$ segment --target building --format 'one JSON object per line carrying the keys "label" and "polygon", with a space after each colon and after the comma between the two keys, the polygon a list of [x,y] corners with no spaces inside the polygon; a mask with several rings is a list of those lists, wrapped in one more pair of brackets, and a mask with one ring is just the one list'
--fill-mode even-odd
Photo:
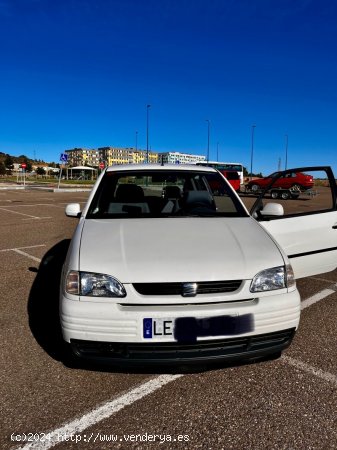
{"label": "building", "polygon": [[[65,150],[65,152],[68,156],[68,167],[83,166],[98,167],[100,162],[104,162],[108,166],[120,164],[141,164],[147,162],[147,150],[136,150],[132,148],[109,147],[111,146],[94,149],[76,148],[69,150]],[[205,156],[188,154],[177,152],[168,152],[158,153],[150,151],[148,153],[148,162],[156,164],[157,163],[179,163],[184,164],[201,162],[205,162],[206,160]]]}
{"label": "building", "polygon": [[188,154],[177,152],[167,152],[163,153],[159,153],[158,156],[158,162],[162,164],[178,163],[185,164],[204,162],[206,161],[206,157],[201,155],[196,155]]}
{"label": "building", "polygon": [[65,152],[68,156],[68,164],[70,167],[87,165],[88,166],[99,166],[99,160],[98,153],[96,149],[75,148],[70,150],[65,150]]}

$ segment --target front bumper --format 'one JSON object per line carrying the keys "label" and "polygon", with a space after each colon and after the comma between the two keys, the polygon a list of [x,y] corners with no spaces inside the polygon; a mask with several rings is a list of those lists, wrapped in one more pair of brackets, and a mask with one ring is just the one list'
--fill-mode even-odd
{"label": "front bumper", "polygon": [[[110,299],[103,302],[70,300],[66,297],[61,297],[60,313],[63,338],[72,345],[74,353],[83,358],[99,360],[110,360],[117,363],[122,362],[141,363],[148,362],[173,363],[245,359],[261,357],[281,351],[289,345],[299,324],[300,310],[300,298],[297,290],[289,292],[241,301],[178,305],[174,304],[150,305],[149,303],[133,305],[120,304]],[[233,316],[242,317],[247,315],[252,318],[253,324],[251,331],[218,335],[214,337],[198,337],[195,342],[178,342],[172,337],[145,339],[143,335],[143,319],[150,317],[161,319],[170,318],[177,319],[193,317],[199,319],[223,316]]]}
{"label": "front bumper", "polygon": [[205,341],[199,341],[193,344],[163,343],[116,343],[76,340],[71,340],[71,346],[75,355],[88,361],[103,362],[109,362],[117,364],[137,365],[144,364],[168,365],[175,364],[194,364],[216,362],[231,362],[241,360],[247,360],[257,358],[262,358],[280,352],[289,346],[295,334],[295,328],[276,332],[253,336]]}

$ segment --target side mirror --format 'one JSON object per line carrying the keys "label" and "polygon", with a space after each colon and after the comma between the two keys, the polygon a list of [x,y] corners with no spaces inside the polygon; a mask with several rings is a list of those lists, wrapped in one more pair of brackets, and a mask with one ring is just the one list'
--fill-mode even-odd
{"label": "side mirror", "polygon": [[65,212],[66,216],[71,217],[80,217],[81,212],[80,205],[81,204],[75,203],[71,203],[66,206]]}
{"label": "side mirror", "polygon": [[282,205],[277,203],[267,203],[261,211],[260,209],[260,214],[263,216],[283,216],[284,214],[284,209]]}

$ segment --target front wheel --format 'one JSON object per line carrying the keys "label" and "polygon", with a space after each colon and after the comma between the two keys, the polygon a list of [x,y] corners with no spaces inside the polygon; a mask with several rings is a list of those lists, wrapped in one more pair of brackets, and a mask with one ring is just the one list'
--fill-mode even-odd
{"label": "front wheel", "polygon": [[260,188],[260,186],[256,184],[252,184],[250,189],[254,192],[257,192]]}
{"label": "front wheel", "polygon": [[290,193],[286,191],[285,191],[281,193],[281,197],[284,201],[285,200],[289,199],[290,195]]}
{"label": "front wheel", "polygon": [[276,191],[271,191],[271,198],[273,199],[277,199],[279,197],[279,193]]}

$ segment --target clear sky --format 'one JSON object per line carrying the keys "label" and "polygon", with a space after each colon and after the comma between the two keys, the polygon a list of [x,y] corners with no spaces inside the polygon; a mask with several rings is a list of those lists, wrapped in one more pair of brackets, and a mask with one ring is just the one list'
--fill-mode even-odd
{"label": "clear sky", "polygon": [[210,159],[217,159],[217,142],[220,160],[241,162],[250,170],[253,123],[255,125],[253,171],[266,174],[285,164],[286,135],[288,135],[288,167],[308,165],[332,165],[337,174],[337,0],[320,0],[0,0],[0,151],[16,155],[24,154],[49,161],[58,161],[61,151],[75,147],[97,148],[103,146],[135,147],[138,131],[138,148],[146,148],[146,105],[150,103],[149,116],[149,146],[154,151],[177,151],[206,155],[208,128],[206,120],[210,120]]}

